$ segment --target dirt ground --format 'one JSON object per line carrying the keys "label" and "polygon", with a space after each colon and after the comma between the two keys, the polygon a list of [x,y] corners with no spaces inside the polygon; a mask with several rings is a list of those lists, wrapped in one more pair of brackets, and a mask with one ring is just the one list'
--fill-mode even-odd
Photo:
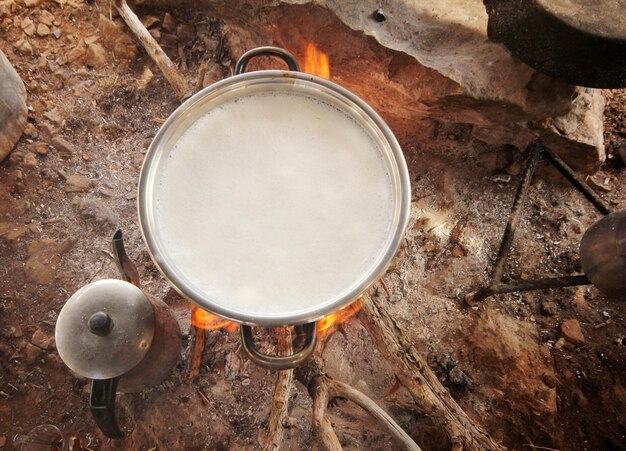
{"label": "dirt ground", "polygon": [[[89,381],[73,376],[60,359],[54,345],[55,319],[68,297],[80,287],[93,280],[119,277],[109,245],[116,228],[124,230],[128,252],[139,268],[145,291],[168,302],[179,318],[188,347],[190,305],[176,294],[153,265],[139,231],[136,209],[136,186],[144,154],[161,123],[180,104],[158,69],[135,43],[105,1],[16,0],[6,16],[0,18],[0,46],[28,87],[29,127],[9,157],[0,164],[0,448],[15,449],[15,436],[26,434],[37,425],[52,423],[68,434],[78,435],[89,449],[259,449],[267,426],[275,375],[250,363],[242,353],[237,332],[209,331],[200,378],[193,384],[182,380],[183,361],[161,385],[141,393],[118,395],[118,415],[128,438],[109,441],[96,429],[88,408]],[[411,220],[406,240],[385,279],[390,309],[402,329],[424,355],[460,405],[496,439],[511,449],[626,450],[626,304],[611,301],[591,286],[495,296],[473,307],[464,306],[462,295],[486,283],[516,188],[523,155],[513,148],[488,146],[470,138],[471,126],[431,122],[420,139],[400,137],[411,175],[413,194]],[[512,280],[580,273],[578,245],[585,230],[601,216],[553,169],[542,163],[532,183],[529,201],[505,275]],[[395,377],[359,322],[353,318],[344,325],[345,333],[332,334],[322,355],[330,375],[361,390],[380,403],[425,450],[449,449],[449,444],[425,414],[412,407],[406,392],[391,390]],[[142,7],[139,17],[156,16],[160,22],[152,31],[194,87],[201,61],[208,64],[205,85],[229,75],[237,55],[231,55],[232,32],[227,38],[228,24],[206,14],[171,11],[177,23],[164,21],[164,11]],[[607,162],[593,178],[594,186],[614,210],[626,209],[626,179],[618,151],[626,139],[626,91],[606,91]],[[331,419],[345,449],[396,449],[392,441],[374,421],[351,404],[341,402],[330,409]],[[322,449],[311,423],[311,401],[305,388],[294,383],[283,449]],[[584,345],[563,345],[561,326],[565,320],[576,320],[583,330]],[[455,242],[450,242],[450,234],[458,223],[465,224]]]}

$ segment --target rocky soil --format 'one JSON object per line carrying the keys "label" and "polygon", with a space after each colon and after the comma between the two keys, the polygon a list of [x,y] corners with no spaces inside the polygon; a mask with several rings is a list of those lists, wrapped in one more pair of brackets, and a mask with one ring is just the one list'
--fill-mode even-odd
{"label": "rocky soil", "polygon": [[[209,331],[199,380],[190,384],[182,379],[183,361],[163,384],[143,393],[118,396],[118,413],[128,438],[109,441],[96,429],[88,409],[89,381],[73,376],[58,357],[54,342],[55,319],[67,298],[81,286],[96,279],[119,277],[109,245],[116,228],[123,229],[129,254],[138,266],[145,291],[168,302],[188,335],[190,305],[172,290],[151,262],[137,224],[136,186],[142,160],[154,134],[179,103],[167,83],[107,2],[68,0],[0,0],[0,47],[22,77],[28,91],[29,123],[15,150],[0,164],[0,448],[16,449],[15,438],[42,424],[54,424],[67,434],[79,437],[89,449],[259,449],[266,429],[275,375],[248,362],[241,351],[237,333]],[[489,146],[472,138],[472,125],[422,120],[418,132],[408,133],[409,125],[386,117],[390,123],[404,126],[397,133],[409,164],[413,193],[411,223],[402,249],[385,278],[389,305],[399,325],[421,351],[461,406],[509,449],[615,450],[626,449],[626,304],[609,300],[592,286],[497,296],[470,308],[462,303],[463,294],[486,283],[516,188],[524,155],[511,146]],[[555,170],[543,163],[532,183],[529,201],[506,272],[507,279],[525,279],[580,272],[578,245],[585,230],[601,216]],[[273,44],[262,35],[244,34],[241,27],[206,11],[161,10],[140,5],[135,10],[192,85],[207,85],[230,75],[237,56],[249,45]],[[449,449],[449,445],[425,414],[415,410],[403,390],[392,391],[394,376],[361,325],[354,318],[328,340],[323,356],[331,376],[355,386],[379,402],[425,450]],[[605,146],[608,160],[589,182],[615,210],[626,209],[625,91],[607,91]],[[383,430],[356,407],[340,402],[329,411],[345,449],[395,449]],[[321,449],[311,423],[311,401],[304,387],[294,384],[283,449]],[[376,88],[345,76],[340,80],[365,98]],[[361,51],[382,52],[368,37]],[[205,77],[198,82],[200,63],[208,65]]]}

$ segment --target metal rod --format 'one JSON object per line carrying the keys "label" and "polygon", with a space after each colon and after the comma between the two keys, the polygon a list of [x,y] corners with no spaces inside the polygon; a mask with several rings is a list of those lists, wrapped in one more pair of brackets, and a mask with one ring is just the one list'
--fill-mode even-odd
{"label": "metal rod", "polygon": [[492,273],[492,285],[499,283],[502,278],[506,261],[512,245],[514,237],[522,212],[527,193],[540,156],[544,148],[543,144],[539,142],[535,142],[530,145],[530,154],[527,160],[525,171],[517,191],[510,216],[504,232],[498,253],[494,265]]}
{"label": "metal rod", "polygon": [[505,284],[496,283],[488,287],[483,288],[476,292],[465,295],[465,301],[470,305],[476,302],[496,294],[501,294],[513,292],[530,291],[554,288],[559,288],[573,286],[588,285],[592,282],[584,275],[577,275],[575,276],[567,276],[551,278],[517,281]]}
{"label": "metal rod", "polygon": [[555,153],[547,147],[544,147],[544,154],[546,158],[567,180],[591,202],[598,211],[605,215],[611,214],[611,210],[598,194],[591,189],[581,176],[577,174]]}

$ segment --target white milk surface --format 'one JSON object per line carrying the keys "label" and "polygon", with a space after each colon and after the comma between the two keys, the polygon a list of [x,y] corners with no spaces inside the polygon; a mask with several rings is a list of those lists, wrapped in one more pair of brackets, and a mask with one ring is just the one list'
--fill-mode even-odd
{"label": "white milk surface", "polygon": [[392,219],[391,181],[381,151],[366,131],[347,115],[329,105],[300,94],[253,94],[221,105],[200,118],[183,134],[160,169],[160,178],[155,194],[155,220],[170,260],[185,278],[217,304],[251,315],[288,314],[319,306],[349,289],[373,266],[388,237]]}

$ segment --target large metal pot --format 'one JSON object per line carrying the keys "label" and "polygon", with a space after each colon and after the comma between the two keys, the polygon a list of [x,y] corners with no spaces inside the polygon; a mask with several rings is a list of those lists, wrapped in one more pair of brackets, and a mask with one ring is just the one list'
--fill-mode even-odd
{"label": "large metal pot", "polygon": [[[244,348],[255,363],[274,369],[282,369],[292,367],[300,363],[310,355],[314,348],[316,337],[316,321],[356,300],[367,288],[382,276],[400,245],[408,222],[410,207],[410,189],[408,173],[401,149],[390,129],[376,112],[355,94],[330,81],[298,71],[298,64],[291,54],[279,48],[265,47],[246,52],[236,65],[236,75],[206,88],[182,104],[167,120],[154,139],[148,151],[142,168],[138,190],[138,207],[142,233],[154,261],[162,273],[180,293],[204,309],[241,324]],[[372,257],[370,264],[339,292],[302,307],[287,306],[283,310],[266,313],[255,308],[243,308],[231,299],[220,299],[203,289],[174,261],[182,238],[168,235],[161,226],[157,210],[158,195],[165,165],[180,137],[201,118],[227,101],[237,100],[251,94],[282,93],[311,98],[339,111],[364,130],[380,151],[380,158],[390,181],[389,225],[384,242]],[[282,357],[262,355],[255,349],[250,326],[280,327],[301,325],[306,336],[304,348],[290,356]],[[267,70],[244,73],[249,59],[258,55],[274,55],[286,61],[290,70]],[[192,253],[197,250],[187,240],[182,251]],[[199,201],[212,193],[198,192],[193,195]],[[249,122],[231,125],[244,128],[254,126]],[[197,172],[187,180],[192,184],[201,173]],[[197,151],[211,153],[211,145]],[[208,279],[221,277],[212,273],[205,275]],[[269,306],[273,299],[263,299],[262,303]],[[210,260],[212,256],[210,250],[202,258]],[[352,175],[348,172],[340,175],[348,179]],[[291,129],[285,129],[284,134],[293,133]],[[204,236],[195,236],[198,243]],[[317,276],[313,270],[311,277]]]}

